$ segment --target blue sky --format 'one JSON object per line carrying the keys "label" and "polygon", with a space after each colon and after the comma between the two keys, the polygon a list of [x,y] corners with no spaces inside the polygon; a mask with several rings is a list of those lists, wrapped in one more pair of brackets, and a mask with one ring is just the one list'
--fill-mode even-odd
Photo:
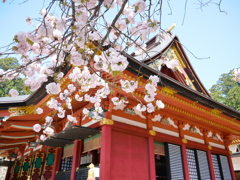
{"label": "blue sky", "polygon": [[[219,12],[218,6],[211,4],[209,6],[199,9],[198,0],[188,1],[185,17],[183,26],[182,24],[184,16],[185,0],[170,0],[169,2],[173,13],[169,15],[171,11],[166,4],[167,0],[164,0],[164,8],[162,16],[162,28],[166,29],[176,22],[177,26],[171,31],[178,36],[182,44],[188,48],[188,50],[194,54],[194,56],[185,49],[189,59],[193,67],[204,85],[208,89],[214,84],[215,84],[222,73],[227,73],[232,69],[240,67],[240,59],[238,53],[240,50],[239,46],[240,38],[240,0],[222,0],[221,7],[228,14]],[[44,4],[42,0],[30,0],[20,5],[18,4],[25,0],[8,0],[7,3],[0,3],[0,21],[1,25],[0,32],[0,47],[9,43],[10,43],[14,35],[19,31],[26,31],[31,30],[31,26],[28,26],[25,20],[27,16],[34,17],[39,17],[39,12],[42,8]],[[49,0],[45,0],[45,4],[48,4]],[[208,59],[203,59],[208,57]]]}

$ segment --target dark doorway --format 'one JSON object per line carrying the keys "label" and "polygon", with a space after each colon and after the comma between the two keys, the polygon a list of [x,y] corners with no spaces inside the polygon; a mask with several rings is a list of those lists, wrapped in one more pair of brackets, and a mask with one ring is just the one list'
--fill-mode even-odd
{"label": "dark doorway", "polygon": [[156,180],[167,180],[167,170],[166,161],[166,157],[162,155],[155,155],[155,160],[156,176]]}

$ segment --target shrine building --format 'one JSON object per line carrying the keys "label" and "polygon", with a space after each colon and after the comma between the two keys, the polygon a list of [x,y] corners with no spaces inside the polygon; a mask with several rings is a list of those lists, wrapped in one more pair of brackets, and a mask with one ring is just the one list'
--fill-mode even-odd
{"label": "shrine building", "polygon": [[[54,115],[55,111],[48,108],[47,103],[53,96],[46,93],[45,84],[32,94],[16,97],[0,97],[0,156],[10,159],[10,161],[1,161],[0,166],[9,166],[5,180],[87,180],[88,176],[89,165],[94,163],[94,178],[89,177],[89,179],[104,180],[236,180],[231,157],[230,145],[238,144],[240,139],[240,112],[226,106],[212,99],[196,74],[177,36],[166,30],[151,39],[147,44],[147,54],[136,55],[123,54],[128,58],[129,64],[127,69],[121,74],[114,78],[137,81],[140,87],[132,94],[128,94],[116,85],[113,89],[115,94],[119,97],[127,97],[129,103],[116,106],[111,102],[111,96],[106,97],[102,104],[105,111],[101,115],[103,119],[93,120],[85,116],[82,112],[83,108],[92,109],[92,104],[85,101],[78,102],[72,97],[72,107],[73,115],[77,118],[77,122],[66,126],[67,118],[62,119],[55,116],[52,124],[56,134],[43,141],[39,141],[39,133],[33,132],[33,124],[44,124],[46,116]],[[151,113],[139,112],[134,108],[140,101],[144,103],[144,88],[150,75],[156,75],[160,77],[160,83],[158,83],[156,99],[162,100],[166,107]],[[181,63],[173,70],[159,64],[162,57],[166,57],[170,60],[176,59]],[[73,68],[65,66],[62,70],[65,74],[61,88],[63,92],[69,83],[68,76]],[[102,76],[109,79],[113,78],[110,74],[104,72]],[[45,111],[41,114],[35,114],[38,107]],[[92,92],[98,90],[93,88]]]}

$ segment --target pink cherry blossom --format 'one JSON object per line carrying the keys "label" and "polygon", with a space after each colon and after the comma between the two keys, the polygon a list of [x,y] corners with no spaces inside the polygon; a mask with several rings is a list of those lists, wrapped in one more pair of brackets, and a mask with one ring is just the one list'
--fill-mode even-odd
{"label": "pink cherry blossom", "polygon": [[36,113],[38,114],[42,114],[43,113],[43,109],[39,107],[36,109]]}
{"label": "pink cherry blossom", "polygon": [[83,100],[83,97],[81,97],[77,94],[76,93],[75,98],[76,100],[80,102],[81,101]]}
{"label": "pink cherry blossom", "polygon": [[152,84],[149,84],[149,83],[145,85],[145,88],[149,94],[151,94],[155,92],[156,90],[156,86]]}
{"label": "pink cherry blossom", "polygon": [[59,83],[51,82],[53,83],[49,83],[46,87],[47,93],[52,94],[57,94],[61,91],[60,84]]}
{"label": "pink cherry blossom", "polygon": [[47,139],[46,135],[42,134],[40,137],[41,142],[42,141],[45,141]]}
{"label": "pink cherry blossom", "polygon": [[59,98],[62,100],[65,100],[70,94],[70,92],[66,89],[65,88],[64,92],[59,94]]}
{"label": "pink cherry blossom", "polygon": [[147,112],[150,113],[154,112],[154,107],[152,103],[148,103],[147,106]]}
{"label": "pink cherry blossom", "polygon": [[144,1],[142,0],[138,0],[135,4],[135,9],[138,10],[136,11],[140,13],[144,11],[146,7],[146,5]]}
{"label": "pink cherry blossom", "polygon": [[87,109],[85,107],[82,112],[84,112],[82,113],[86,115],[90,113],[91,112]]}
{"label": "pink cherry blossom", "polygon": [[54,130],[50,127],[46,127],[46,128],[43,132],[48,135],[50,136],[54,134]]}
{"label": "pink cherry blossom", "polygon": [[146,106],[139,103],[136,107],[136,110],[141,112],[146,111],[147,107],[146,109]]}
{"label": "pink cherry blossom", "polygon": [[144,100],[147,102],[151,102],[155,100],[154,95],[155,97],[156,93],[151,93],[153,94],[148,94],[144,96]]}
{"label": "pink cherry blossom", "polygon": [[67,115],[67,118],[70,122],[77,123],[76,117],[74,117],[71,115]]}
{"label": "pink cherry blossom", "polygon": [[149,78],[149,79],[154,86],[157,86],[157,84],[159,81],[160,80],[158,76],[154,75],[151,75]]}
{"label": "pink cherry blossom", "polygon": [[166,66],[171,69],[173,69],[179,65],[179,61],[176,59],[171,60],[166,62]]}
{"label": "pink cherry blossom", "polygon": [[136,81],[121,80],[123,79],[120,80],[121,86],[121,87],[125,92],[129,93],[130,92],[134,92],[135,90],[138,86],[138,82]]}
{"label": "pink cherry blossom", "polygon": [[9,95],[12,97],[15,97],[19,95],[18,91],[14,89],[12,89],[9,91]]}
{"label": "pink cherry blossom", "polygon": [[76,86],[75,88],[74,84],[70,84],[69,83],[68,88],[70,91],[70,92],[74,92],[76,90]]}
{"label": "pink cherry blossom", "polygon": [[51,124],[53,120],[53,118],[49,116],[48,115],[45,119],[45,121],[47,124]]}
{"label": "pink cherry blossom", "polygon": [[156,104],[159,109],[161,109],[165,107],[164,103],[160,100],[158,100],[157,99]]}
{"label": "pink cherry blossom", "polygon": [[33,130],[36,132],[40,132],[41,130],[41,125],[40,124],[36,124],[33,126]]}
{"label": "pink cherry blossom", "polygon": [[25,80],[25,85],[31,88],[29,89],[32,91],[33,91],[37,90],[41,85],[41,81],[35,81],[37,80],[33,78],[35,77],[30,77],[32,78],[27,78],[29,79]]}

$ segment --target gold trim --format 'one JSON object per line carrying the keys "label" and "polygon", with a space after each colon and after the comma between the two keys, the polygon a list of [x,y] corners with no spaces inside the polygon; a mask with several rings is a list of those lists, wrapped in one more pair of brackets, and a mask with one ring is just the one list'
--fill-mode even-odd
{"label": "gold trim", "polygon": [[100,125],[113,125],[114,123],[114,121],[110,119],[106,118],[104,118],[100,121]]}
{"label": "gold trim", "polygon": [[173,95],[177,93],[177,91],[169,87],[166,86],[162,88],[162,91],[168,94],[173,96]]}
{"label": "gold trim", "polygon": [[218,109],[215,108],[211,110],[211,112],[217,115],[219,115],[223,112]]}
{"label": "gold trim", "polygon": [[210,145],[208,145],[208,149],[211,150],[212,150],[212,146]]}
{"label": "gold trim", "polygon": [[218,123],[213,122],[207,119],[205,119],[201,117],[190,113],[186,111],[170,105],[165,103],[165,107],[166,107],[173,110],[186,115],[194,118],[205,122],[218,127],[225,129],[231,132],[233,132],[237,134],[240,134],[240,132],[232,129],[233,128],[227,128],[227,127],[222,125]]}
{"label": "gold trim", "polygon": [[229,154],[232,155],[232,151],[229,151]]}
{"label": "gold trim", "polygon": [[149,130],[149,134],[153,136],[157,135],[155,134],[157,133],[153,130]]}
{"label": "gold trim", "polygon": [[175,44],[174,46],[173,44],[172,49],[174,52],[182,67],[185,68],[186,68],[186,66],[183,61],[177,50]]}
{"label": "gold trim", "polygon": [[182,142],[186,144],[188,143],[187,139],[182,139]]}
{"label": "gold trim", "polygon": [[[180,103],[188,106],[189,107],[202,112],[213,116],[221,119],[222,120],[223,120],[229,123],[234,125],[235,126],[240,127],[240,124],[235,122],[234,123],[234,119],[228,120],[230,119],[225,118],[210,111],[208,111],[192,103],[187,102],[175,96],[172,96],[168,94],[165,94],[167,97],[172,99]],[[239,133],[236,134],[238,134],[240,133],[237,131],[234,131]],[[210,120],[209,122],[211,122]]]}
{"label": "gold trim", "polygon": [[18,116],[32,114],[35,112],[35,107],[34,105],[30,105],[28,106],[17,107],[9,108],[8,111],[12,114],[9,116],[13,117],[14,116]]}

